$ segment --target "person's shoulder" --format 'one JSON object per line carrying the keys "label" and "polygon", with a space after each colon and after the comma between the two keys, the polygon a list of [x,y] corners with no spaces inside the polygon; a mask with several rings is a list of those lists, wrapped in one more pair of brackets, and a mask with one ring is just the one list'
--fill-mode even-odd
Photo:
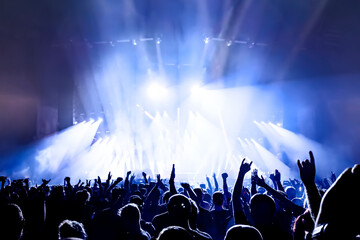
{"label": "person's shoulder", "polygon": [[169,217],[169,216],[168,212],[163,212],[165,213],[161,213],[157,215],[155,215],[152,221],[152,223],[155,223],[161,221],[166,221]]}
{"label": "person's shoulder", "polygon": [[201,230],[190,230],[191,233],[195,240],[212,240],[212,237],[208,233],[200,231]]}
{"label": "person's shoulder", "polygon": [[211,212],[207,209],[201,206],[199,208],[199,213],[204,214],[211,214]]}
{"label": "person's shoulder", "polygon": [[169,215],[167,211],[162,213],[161,213],[154,216],[154,220],[156,218],[160,218],[169,217]]}

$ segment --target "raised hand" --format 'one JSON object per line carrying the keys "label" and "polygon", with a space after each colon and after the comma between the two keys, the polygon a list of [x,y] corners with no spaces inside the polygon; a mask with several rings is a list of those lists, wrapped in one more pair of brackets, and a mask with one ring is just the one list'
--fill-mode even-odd
{"label": "raised hand", "polygon": [[209,182],[210,182],[210,178],[206,175],[206,181]]}
{"label": "raised hand", "polygon": [[46,180],[47,179],[42,179],[42,181],[43,185],[47,185],[51,180],[52,179]]}
{"label": "raised hand", "polygon": [[281,180],[281,174],[276,168],[274,176],[275,181],[280,182]]}
{"label": "raised hand", "polygon": [[130,182],[132,182],[135,178],[135,174],[132,174],[130,178]]}
{"label": "raised hand", "polygon": [[275,174],[273,173],[272,174],[271,173],[269,177],[273,182],[277,181],[275,179]]}
{"label": "raised hand", "polygon": [[112,177],[111,172],[109,171],[107,180],[110,181]]}
{"label": "raised hand", "polygon": [[86,187],[90,187],[91,185],[91,180],[86,180]]}
{"label": "raised hand", "polygon": [[315,162],[314,157],[312,151],[309,152],[310,158],[310,162],[307,158],[306,160],[301,162],[300,160],[297,161],[298,169],[299,167],[300,177],[301,179],[304,184],[304,185],[308,185],[314,183],[315,179],[315,172],[316,174],[315,166]]}
{"label": "raised hand", "polygon": [[29,184],[29,178],[26,178],[22,181],[26,184]]}
{"label": "raised hand", "polygon": [[122,177],[118,177],[116,180],[117,183],[119,183],[124,179]]}
{"label": "raised hand", "polygon": [[177,194],[177,190],[176,189],[174,179],[175,181],[175,164],[173,164],[172,167],[172,169],[169,181],[170,189],[170,193],[171,197],[172,195]]}
{"label": "raised hand", "polygon": [[190,189],[190,187],[189,183],[180,183],[181,186],[186,190]]}
{"label": "raised hand", "polygon": [[142,175],[145,180],[147,175],[145,172],[142,172]]}
{"label": "raised hand", "polygon": [[171,175],[170,176],[170,180],[174,180],[175,178],[175,164],[173,164],[172,167]]}
{"label": "raised hand", "polygon": [[225,172],[226,173],[222,173],[222,175],[221,175],[224,180],[226,180],[228,178],[228,174]]}
{"label": "raised hand", "polygon": [[266,185],[265,180],[263,176],[262,175],[260,179],[256,174],[255,180],[256,184],[261,187],[265,187],[267,184]]}
{"label": "raised hand", "polygon": [[132,171],[128,171],[127,173],[127,177],[130,176],[131,172]]}
{"label": "raised hand", "polygon": [[161,178],[160,174],[155,175],[157,176],[157,182],[160,183],[161,182]]}
{"label": "raised hand", "polygon": [[66,177],[63,179],[67,182],[70,182],[70,177]]}
{"label": "raised hand", "polygon": [[257,169],[253,169],[252,173],[251,174],[251,181],[252,183],[256,183],[256,179],[258,178],[258,170]]}
{"label": "raised hand", "polygon": [[75,185],[78,186],[81,184],[81,179],[79,179],[78,183]]}
{"label": "raised hand", "polygon": [[251,161],[250,163],[246,163],[245,161],[245,157],[242,161],[239,172],[239,174],[245,175],[246,173],[250,171],[252,163],[254,162]]}

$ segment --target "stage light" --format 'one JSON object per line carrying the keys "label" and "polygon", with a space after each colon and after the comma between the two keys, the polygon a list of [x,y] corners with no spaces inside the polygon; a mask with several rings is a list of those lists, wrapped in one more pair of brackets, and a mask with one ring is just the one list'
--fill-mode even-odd
{"label": "stage light", "polygon": [[204,40],[205,44],[209,43],[209,38],[207,36]]}
{"label": "stage light", "polygon": [[159,38],[157,38],[156,43],[156,44],[160,44],[161,43],[161,39]]}
{"label": "stage light", "polygon": [[198,94],[201,90],[201,88],[199,84],[195,84],[191,86],[191,90],[190,88],[192,94]]}
{"label": "stage light", "polygon": [[148,86],[147,91],[148,97],[152,99],[153,100],[160,100],[167,96],[168,91],[167,91],[166,87],[165,87],[158,83],[153,83]]}
{"label": "stage light", "polygon": [[132,42],[135,47],[137,44],[136,40],[134,39]]}
{"label": "stage light", "polygon": [[230,40],[227,42],[227,46],[230,47],[232,45],[232,41]]}

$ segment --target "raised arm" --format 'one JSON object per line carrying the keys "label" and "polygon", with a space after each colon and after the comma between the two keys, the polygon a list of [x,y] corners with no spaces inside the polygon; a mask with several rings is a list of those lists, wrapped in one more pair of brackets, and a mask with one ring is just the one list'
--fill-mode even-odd
{"label": "raised arm", "polygon": [[177,191],[175,185],[175,164],[173,164],[171,173],[169,181],[170,189],[170,196],[177,194]]}
{"label": "raised arm", "polygon": [[271,179],[274,186],[274,189],[277,190],[278,190],[277,184],[275,180],[275,173],[271,173],[273,174],[270,174],[269,178]]}
{"label": "raised arm", "polygon": [[214,172],[213,176],[215,187],[214,192],[215,192],[219,190],[219,187],[218,182],[216,178],[216,174]]}
{"label": "raised arm", "polygon": [[145,184],[148,184],[149,182],[147,178],[147,174],[144,172],[142,172],[142,174],[144,181]]}
{"label": "raised arm", "polygon": [[230,204],[230,200],[231,194],[228,190],[228,186],[227,182],[228,174],[226,173],[222,173],[223,186],[223,189],[224,195],[226,199],[227,206],[225,207],[230,207],[229,204]]}
{"label": "raised arm", "polygon": [[190,198],[196,202],[198,201],[198,198],[196,194],[189,184],[190,183],[181,183],[181,186],[187,191]]}
{"label": "raised arm", "polygon": [[145,204],[147,205],[151,203],[154,198],[156,189],[158,188],[161,183],[160,174],[158,174],[157,177],[157,181],[156,183],[150,191],[145,200],[144,203]]}
{"label": "raised arm", "polygon": [[315,175],[316,171],[315,166],[315,162],[314,157],[312,152],[311,151],[309,152],[310,160],[306,159],[306,160],[301,162],[299,159],[297,162],[298,165],[300,176],[306,190],[306,193],[309,204],[311,214],[313,219],[315,220],[317,215],[318,215],[321,199],[321,197],[315,183]]}
{"label": "raised arm", "polygon": [[122,177],[118,177],[107,189],[106,192],[106,196],[108,195],[115,186],[123,180],[123,179]]}
{"label": "raised arm", "polygon": [[[65,194],[66,192],[67,196],[71,196],[72,192],[73,192],[73,188],[70,182],[70,177],[65,177],[64,180],[64,184]],[[40,188],[42,186],[41,184]],[[44,182],[43,183],[44,185]]]}
{"label": "raised arm", "polygon": [[106,181],[105,186],[105,190],[104,188],[105,191],[106,193],[110,185],[110,181],[112,177],[111,172],[109,171],[107,180]]}
{"label": "raised arm", "polygon": [[277,187],[277,189],[284,192],[284,189],[281,182],[281,174],[277,169],[275,170],[274,179],[275,180]]}
{"label": "raised arm", "polygon": [[243,182],[245,174],[251,169],[252,162],[248,163],[245,162],[245,158],[244,158],[241,164],[239,171],[238,176],[235,183],[232,198],[233,209],[233,213],[235,220],[235,224],[246,224],[244,217],[244,213],[242,209],[241,196],[241,194],[243,186]]}
{"label": "raised arm", "polygon": [[257,185],[258,185],[262,187],[277,200],[280,201],[283,206],[284,207],[292,211],[295,217],[301,214],[305,211],[305,209],[295,204],[286,197],[276,190],[272,188],[267,184],[266,184],[265,180],[262,175],[261,178],[257,177],[256,181]]}
{"label": "raised arm", "polygon": [[131,173],[131,171],[128,171],[125,179],[124,186],[125,189],[130,192],[130,188],[129,177]]}
{"label": "raised arm", "polygon": [[210,180],[211,179],[207,176],[206,175],[206,179],[208,186],[208,192],[212,197],[213,191],[212,186]]}
{"label": "raised arm", "polygon": [[252,173],[251,174],[251,196],[255,195],[257,193],[257,189],[256,186],[257,188],[256,180],[258,177],[257,173],[258,175],[257,169],[253,169]]}

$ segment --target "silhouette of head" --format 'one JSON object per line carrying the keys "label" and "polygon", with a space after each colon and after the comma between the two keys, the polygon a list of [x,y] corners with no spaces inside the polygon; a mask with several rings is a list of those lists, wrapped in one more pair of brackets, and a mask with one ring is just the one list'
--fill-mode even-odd
{"label": "silhouette of head", "polygon": [[180,220],[188,220],[191,212],[191,205],[189,199],[183,195],[179,194],[176,194],[170,197],[170,198],[167,206],[169,214],[174,217]]}
{"label": "silhouette of head", "polygon": [[78,202],[80,204],[85,205],[90,199],[90,193],[86,190],[81,190],[77,191],[75,196],[76,202]]}
{"label": "silhouette of head", "polygon": [[256,226],[259,225],[266,225],[271,224],[275,213],[276,207],[274,200],[270,197],[266,195],[262,194],[256,194],[251,198],[250,203],[251,215],[253,219]]}
{"label": "silhouette of head", "polygon": [[119,209],[118,214],[120,216],[121,220],[125,220],[123,221],[130,223],[128,224],[139,223],[140,219],[140,212],[136,204],[132,203],[130,203]]}
{"label": "silhouette of head", "polygon": [[2,206],[0,209],[1,214],[0,223],[0,239],[7,239],[11,240],[16,239],[16,240],[21,238],[24,225],[24,218],[21,210],[19,206],[15,204],[9,204]]}
{"label": "silhouette of head", "polygon": [[263,239],[261,233],[255,228],[251,226],[245,225],[234,225],[236,226],[232,226],[227,232],[225,238],[225,240],[236,240],[240,239],[243,240],[261,240]]}
{"label": "silhouette of head", "polygon": [[224,197],[222,192],[218,191],[214,193],[213,196],[213,202],[215,206],[221,206],[223,205]]}
{"label": "silhouette of head", "polygon": [[176,226],[169,226],[171,227],[164,228],[160,233],[157,239],[158,240],[193,240],[192,236],[187,232],[184,228]]}
{"label": "silhouette of head", "polygon": [[82,239],[87,239],[87,235],[85,230],[83,224],[76,221],[68,220],[63,220],[65,221],[61,222],[58,228],[58,235],[59,239],[67,239],[71,238]]}
{"label": "silhouette of head", "polygon": [[296,198],[296,191],[294,187],[288,186],[287,188],[286,186],[285,192],[287,196],[287,198],[291,200],[295,198]]}
{"label": "silhouette of head", "polygon": [[133,203],[136,204],[140,211],[140,212],[142,211],[143,203],[144,203],[142,199],[138,196],[136,195],[132,195],[129,200],[129,203]]}

